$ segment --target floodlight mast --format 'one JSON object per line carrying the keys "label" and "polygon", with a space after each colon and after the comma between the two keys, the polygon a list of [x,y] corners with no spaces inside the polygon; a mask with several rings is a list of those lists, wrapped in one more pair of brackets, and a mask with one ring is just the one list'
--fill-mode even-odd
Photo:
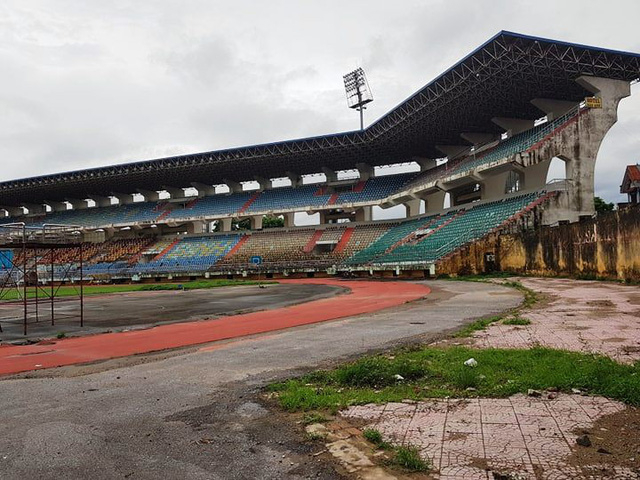
{"label": "floodlight mast", "polygon": [[343,76],[344,83],[347,99],[348,107],[357,110],[360,114],[360,129],[364,131],[364,109],[366,109],[365,105],[373,101],[373,97],[364,72],[362,68],[357,68],[357,69]]}

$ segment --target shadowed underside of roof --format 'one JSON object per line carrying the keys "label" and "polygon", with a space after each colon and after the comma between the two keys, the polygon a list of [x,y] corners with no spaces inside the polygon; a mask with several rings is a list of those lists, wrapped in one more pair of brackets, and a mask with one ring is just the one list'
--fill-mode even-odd
{"label": "shadowed underside of roof", "polygon": [[504,31],[499,33],[422,89],[364,130],[310,138],[173,157],[43,176],[0,183],[0,205],[9,206],[133,192],[140,190],[162,190],[165,186],[188,187],[193,183],[220,184],[226,179],[237,181],[253,180],[255,176],[270,178],[281,177],[291,172],[301,175],[320,172],[323,166],[335,170],[351,169],[359,162],[377,166],[409,161],[414,157],[437,158],[442,156],[436,145],[464,145],[460,133],[502,133],[502,129],[490,120],[495,117],[535,119],[545,114],[530,103],[535,97],[579,102],[590,93],[574,81],[584,75],[631,81],[640,78],[640,55],[522,35]]}

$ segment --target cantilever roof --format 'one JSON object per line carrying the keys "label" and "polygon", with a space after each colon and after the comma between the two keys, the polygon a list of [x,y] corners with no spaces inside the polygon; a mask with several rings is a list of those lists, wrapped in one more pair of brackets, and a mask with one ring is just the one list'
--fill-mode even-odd
{"label": "cantilever roof", "polygon": [[251,180],[256,176],[268,178],[284,176],[288,172],[303,174],[317,173],[324,167],[339,170],[354,168],[359,161],[376,166],[408,161],[414,157],[435,158],[442,156],[436,145],[462,145],[461,133],[501,133],[501,129],[490,120],[495,117],[535,119],[545,114],[529,103],[533,98],[547,98],[577,102],[590,94],[574,81],[580,76],[587,75],[632,81],[640,78],[640,55],[540,38],[502,31],[364,130],[260,145],[221,150],[29,178],[0,183],[0,206],[16,206],[26,203],[37,203],[120,193],[132,193],[140,190],[162,190],[165,186],[188,187],[194,182],[218,184],[227,179],[238,181]]}

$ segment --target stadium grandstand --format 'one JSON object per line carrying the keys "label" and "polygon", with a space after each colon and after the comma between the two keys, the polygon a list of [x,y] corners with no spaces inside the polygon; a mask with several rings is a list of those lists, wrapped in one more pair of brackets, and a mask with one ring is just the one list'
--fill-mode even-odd
{"label": "stadium grandstand", "polygon": [[[249,275],[262,272],[272,275],[394,272],[395,276],[407,272],[437,273],[438,262],[462,247],[490,233],[577,221],[594,215],[594,170],[600,143],[617,120],[618,101],[630,94],[630,84],[640,78],[640,55],[533,37],[502,31],[367,128],[358,131],[75,171],[0,183],[0,224],[27,224],[32,230],[50,225],[72,225],[82,236],[84,275],[95,280],[110,281],[145,278]],[[404,205],[407,218],[375,220],[372,214],[374,207],[387,208]],[[549,166],[555,158],[564,163],[566,175],[561,181],[548,181]],[[316,225],[295,225],[296,213],[318,214]],[[283,227],[262,228],[265,216],[283,218]]]}

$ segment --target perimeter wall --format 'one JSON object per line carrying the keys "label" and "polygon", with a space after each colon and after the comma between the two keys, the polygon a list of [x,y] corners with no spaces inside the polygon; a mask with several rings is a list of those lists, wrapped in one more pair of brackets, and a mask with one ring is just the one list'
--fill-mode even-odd
{"label": "perimeter wall", "polygon": [[483,239],[458,251],[438,264],[436,273],[454,275],[475,274],[499,271],[538,275],[563,275],[581,278],[604,278],[633,281],[640,281],[640,206],[634,206],[608,213],[576,223],[554,226],[537,226],[536,228],[513,233],[491,234]]}

